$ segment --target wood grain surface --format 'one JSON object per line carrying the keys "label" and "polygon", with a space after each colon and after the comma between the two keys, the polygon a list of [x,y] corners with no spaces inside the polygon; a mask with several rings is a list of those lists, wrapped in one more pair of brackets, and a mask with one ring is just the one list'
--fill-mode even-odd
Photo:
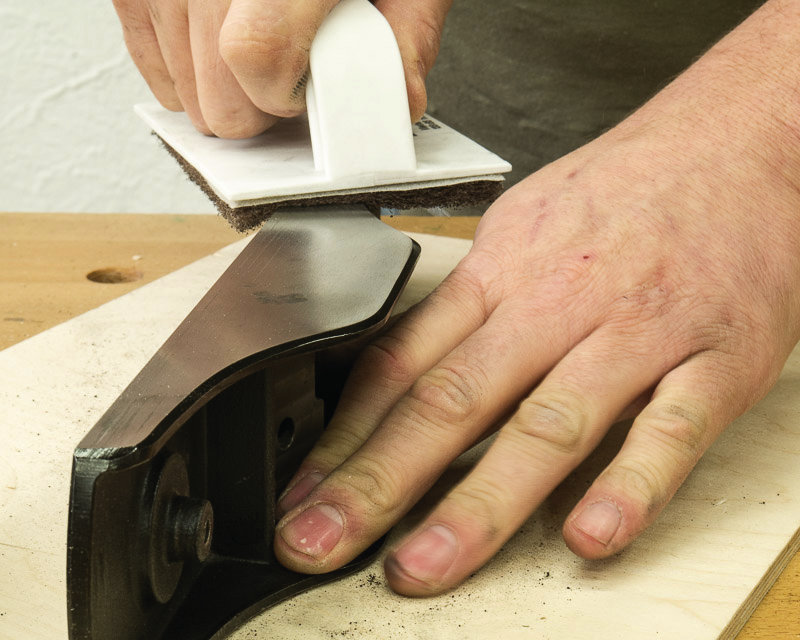
{"label": "wood grain surface", "polygon": [[[218,216],[208,215],[56,214],[0,213],[0,349],[4,348],[120,296],[179,268],[243,237]],[[401,230],[462,238],[472,238],[478,218],[412,217],[386,218],[387,223]],[[101,270],[119,271],[136,279],[111,284],[91,282],[86,275]]]}
{"label": "wood grain surface", "polygon": [[[217,250],[241,237],[216,216],[30,214],[0,213],[0,350],[111,300]],[[793,558],[737,637],[741,640],[783,640],[800,637],[800,555]],[[477,223],[477,218],[417,218],[395,217],[386,222],[402,230],[465,238],[471,237]],[[99,271],[131,281],[114,283],[90,281],[86,275]]]}

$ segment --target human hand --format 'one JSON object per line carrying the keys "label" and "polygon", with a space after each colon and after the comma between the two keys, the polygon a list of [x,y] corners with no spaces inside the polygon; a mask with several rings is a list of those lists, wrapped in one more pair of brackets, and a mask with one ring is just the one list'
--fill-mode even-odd
{"label": "human hand", "polygon": [[[198,131],[226,138],[245,138],[263,132],[280,118],[298,115],[305,109],[305,93],[302,80],[307,70],[310,47],[319,25],[339,0],[219,0],[113,0],[122,24],[126,44],[135,63],[155,96],[165,108],[175,111],[185,110]],[[427,100],[425,79],[437,56],[445,17],[453,0],[377,0],[373,3],[386,17],[395,34],[403,61],[411,116],[415,122],[424,114]]]}
{"label": "human hand", "polygon": [[[452,588],[489,560],[555,487],[590,453],[619,415],[638,414],[621,450],[567,517],[562,532],[570,549],[584,558],[601,558],[622,550],[655,519],[703,453],[726,426],[767,392],[800,335],[800,188],[800,156],[791,123],[791,104],[780,91],[784,77],[741,64],[732,72],[730,38],[622,125],[510,189],[483,217],[472,250],[441,286],[364,352],[344,390],[336,416],[278,504],[287,513],[278,525],[274,548],[282,564],[302,572],[321,573],[346,563],[396,522],[421,497],[454,458],[502,424],[495,441],[475,468],[386,558],[385,569],[392,589],[408,595],[434,594]],[[785,2],[743,40],[763,52],[800,56],[772,27],[787,20]],[[787,12],[800,22],[800,10]]]}

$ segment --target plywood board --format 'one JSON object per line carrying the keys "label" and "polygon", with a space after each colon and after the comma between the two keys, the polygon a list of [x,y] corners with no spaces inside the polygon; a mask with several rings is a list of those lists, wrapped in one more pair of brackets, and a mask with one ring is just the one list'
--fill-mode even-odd
{"label": "plywood board", "polygon": [[[485,569],[452,594],[428,600],[405,599],[388,592],[378,563],[350,578],[298,597],[262,615],[235,634],[235,638],[541,638],[689,638],[700,640],[732,637],[797,545],[800,517],[800,353],[794,353],[774,391],[721,437],[658,521],[630,550],[611,560],[589,563],[569,554],[559,536],[562,519],[623,438],[626,425],[618,425],[596,454],[560,487]],[[241,249],[243,241],[170,275],[0,353],[0,639],[66,638],[65,543],[71,449]],[[469,248],[466,241],[418,236],[424,255],[405,299],[407,303],[429,291]],[[469,466],[470,455],[455,464],[427,500],[397,528],[400,534]]]}

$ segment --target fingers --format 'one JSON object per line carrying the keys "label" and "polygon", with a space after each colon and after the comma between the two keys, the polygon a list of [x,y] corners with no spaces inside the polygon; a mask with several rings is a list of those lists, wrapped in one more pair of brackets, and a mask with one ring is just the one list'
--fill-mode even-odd
{"label": "fingers", "polygon": [[277,121],[277,117],[263,112],[251,102],[222,58],[219,51],[219,34],[230,4],[224,0],[189,0],[189,26],[192,60],[195,72],[197,97],[203,118],[209,129],[217,136],[227,138],[247,138],[261,133]]}
{"label": "fingers", "polygon": [[500,431],[494,443],[466,479],[456,487],[410,536],[388,555],[384,566],[392,589],[406,595],[431,595],[454,587],[485,563],[522,524],[538,505],[597,444],[614,418],[662,374],[666,363],[643,348],[636,352],[620,349],[619,334],[604,328],[594,333],[565,356]]}
{"label": "fingers", "polygon": [[[616,553],[632,541],[654,521],[708,447],[729,423],[753,404],[756,398],[744,393],[737,395],[737,387],[743,387],[740,367],[730,366],[730,357],[718,352],[707,351],[696,355],[664,377],[650,402],[635,420],[622,448],[613,461],[596,480],[565,522],[563,534],[570,549],[584,558],[600,558]],[[729,394],[720,394],[720,389],[729,389]]]}
{"label": "fingers", "polygon": [[427,94],[425,86],[425,80],[435,61],[438,54],[446,15],[453,0],[376,0],[375,5],[384,15],[391,26],[396,37],[403,62],[412,121],[417,122],[424,114],[427,104]]}
{"label": "fingers", "polygon": [[[514,329],[490,318],[485,325],[419,379],[389,413],[381,425],[361,447],[322,482],[278,524],[275,548],[280,562],[292,569],[315,573],[331,570],[355,556],[394,523],[424,492],[447,465],[476,439],[502,406],[515,399],[510,396],[521,386],[531,383],[511,374],[519,351],[503,346],[503,340]],[[473,356],[482,360],[479,364],[472,361]]]}
{"label": "fingers", "polygon": [[[176,0],[172,2],[153,0],[115,0],[131,55],[157,99],[169,110],[185,110],[196,128],[202,132],[228,138],[250,137],[268,129],[278,118],[297,115],[305,109],[304,84],[311,44],[319,26],[338,0],[218,0]],[[412,118],[417,121],[424,112],[427,100],[424,81],[437,55],[445,16],[452,0],[414,0],[410,2],[383,0],[376,3],[390,22],[397,38],[403,60]]]}
{"label": "fingers", "polygon": [[314,573],[331,570],[355,556],[386,530],[419,499],[452,460],[474,443],[565,353],[572,337],[562,330],[547,331],[553,326],[547,317],[531,318],[526,325],[514,311],[498,307],[487,322],[420,378],[392,408],[379,427],[357,451],[337,468],[279,523],[275,546],[280,561],[290,568]]}
{"label": "fingers", "polygon": [[181,104],[161,52],[146,4],[135,0],[114,0],[114,5],[121,21],[126,45],[134,62],[156,98],[166,108],[173,111],[182,110]]}
{"label": "fingers", "polygon": [[198,131],[228,138],[250,137],[264,131],[281,116],[298,115],[305,107],[302,83],[308,63],[308,51],[319,24],[338,0],[315,1],[274,0],[270,3],[259,0],[178,0],[167,2],[156,0],[115,0],[131,55],[157,98],[168,109],[185,111]]}
{"label": "fingers", "polygon": [[193,124],[198,130],[206,134],[212,134],[203,117],[197,95],[195,73],[191,52],[187,0],[164,2],[157,0],[147,0],[151,21],[158,43],[160,51],[180,102]]}
{"label": "fingers", "polygon": [[290,117],[300,114],[305,109],[305,95],[303,80],[307,70],[310,47],[319,25],[339,0],[274,0],[267,2],[260,0],[233,0],[219,34],[219,51],[223,59],[252,103],[262,111],[282,117]]}
{"label": "fingers", "polygon": [[336,412],[314,449],[301,465],[279,502],[279,513],[286,513],[307,496],[317,483],[358,449],[401,396],[406,393],[415,380],[471,334],[484,324],[492,309],[486,306],[481,285],[463,268],[459,268],[447,277],[433,293],[407,312],[393,327],[366,347],[355,364],[341,395]]}

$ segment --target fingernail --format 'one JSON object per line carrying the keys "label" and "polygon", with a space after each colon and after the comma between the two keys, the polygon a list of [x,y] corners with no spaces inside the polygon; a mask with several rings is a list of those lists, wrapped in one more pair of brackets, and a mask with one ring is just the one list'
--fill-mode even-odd
{"label": "fingernail", "polygon": [[574,526],[603,545],[607,545],[614,536],[620,526],[621,516],[619,508],[610,502],[603,501],[591,504],[584,509],[573,521]]}
{"label": "fingernail", "polygon": [[387,559],[387,568],[391,571],[399,571],[415,579],[425,583],[439,583],[452,564],[456,557],[458,544],[456,536],[451,529],[441,525],[433,525],[413,537],[394,552],[391,557]]}
{"label": "fingernail", "polygon": [[281,517],[302,501],[326,476],[319,472],[311,472],[305,476],[279,498],[278,505],[278,516]]}
{"label": "fingernail", "polygon": [[279,526],[279,533],[288,546],[297,551],[317,559],[321,559],[328,555],[340,540],[343,530],[343,518],[338,509],[331,505],[322,503],[313,506],[305,510],[285,524]]}

